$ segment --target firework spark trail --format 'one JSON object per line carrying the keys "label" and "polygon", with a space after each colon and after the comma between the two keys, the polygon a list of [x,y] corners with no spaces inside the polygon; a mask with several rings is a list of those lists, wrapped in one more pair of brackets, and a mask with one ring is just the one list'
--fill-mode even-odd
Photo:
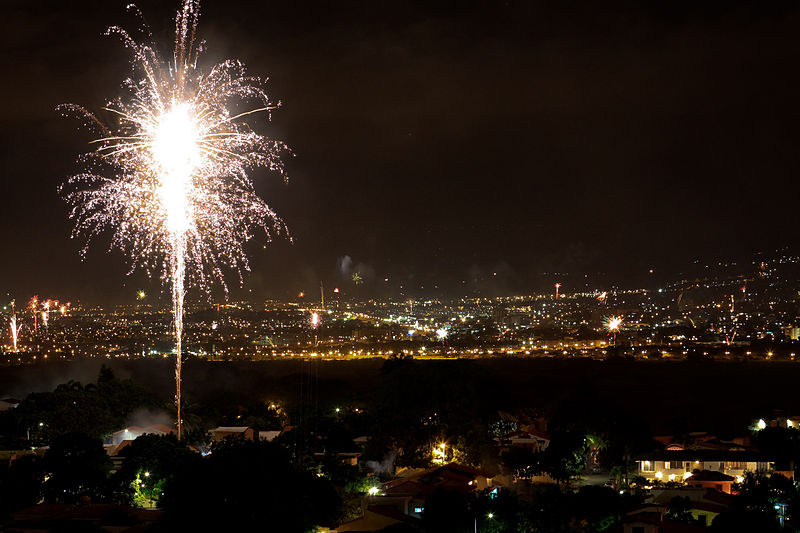
{"label": "firework spark trail", "polygon": [[28,307],[31,311],[33,315],[34,321],[34,335],[38,334],[38,328],[37,309],[39,302],[38,295],[34,295],[28,302]]}
{"label": "firework spark trail", "polygon": [[18,348],[18,335],[22,325],[17,326],[17,318],[15,313],[12,313],[10,320],[10,326],[11,336],[13,347],[14,352],[16,352]]}
{"label": "firework spark trail", "polygon": [[[245,75],[244,64],[230,59],[204,72],[196,66],[203,45],[196,43],[199,0],[184,0],[176,16],[175,43],[171,61],[162,60],[153,45],[140,45],[121,27],[110,27],[107,33],[120,36],[133,55],[134,75],[122,84],[130,95],[109,102],[105,108],[115,122],[107,124],[81,106],[63,105],[62,111],[80,115],[96,133],[96,150],[83,156],[86,172],[73,176],[62,188],[75,222],[74,235],[86,236],[88,242],[103,232],[111,233],[110,248],[125,251],[131,260],[131,272],[140,267],[149,275],[157,272],[171,289],[176,347],[176,395],[178,437],[181,432],[181,359],[185,286],[195,285],[207,291],[216,279],[227,292],[222,269],[233,269],[242,281],[242,270],[250,269],[242,245],[253,237],[252,228],[263,229],[267,241],[286,230],[279,218],[256,193],[248,173],[259,166],[283,174],[284,168],[279,155],[288,149],[284,143],[267,139],[251,129],[242,119],[254,113],[267,113],[276,108],[264,90],[265,79]],[[256,108],[233,115],[228,111],[233,99],[240,103],[258,101]]]}

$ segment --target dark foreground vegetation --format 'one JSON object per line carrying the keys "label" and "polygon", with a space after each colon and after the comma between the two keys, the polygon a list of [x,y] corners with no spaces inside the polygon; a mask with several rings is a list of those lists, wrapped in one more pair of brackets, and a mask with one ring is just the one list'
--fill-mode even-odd
{"label": "dark foreground vegetation", "polygon": [[[22,400],[16,408],[0,413],[0,448],[6,451],[0,469],[0,514],[7,519],[13,512],[38,503],[118,506],[108,522],[138,523],[130,508],[157,508],[162,513],[148,526],[154,530],[222,531],[243,528],[265,531],[303,532],[337,525],[358,516],[370,491],[393,477],[398,469],[431,467],[431,448],[447,442],[446,460],[481,469],[514,481],[498,491],[434,491],[427,495],[419,523],[389,526],[385,531],[488,532],[612,531],[629,508],[644,500],[648,485],[636,476],[634,458],[654,448],[653,434],[682,435],[695,430],[740,434],[755,418],[768,416],[775,410],[796,411],[799,401],[792,386],[800,375],[800,364],[693,361],[500,360],[424,361],[396,359],[340,362],[188,363],[185,375],[186,432],[181,443],[173,435],[139,437],[112,459],[103,446],[111,434],[133,423],[171,423],[172,366],[168,361],[137,361],[99,366],[89,362],[33,367],[4,367],[0,373],[0,387]],[[778,506],[786,529],[794,531],[792,516],[800,500],[795,484],[781,476],[747,476],[728,509],[705,528],[711,531],[771,531],[778,527]],[[499,451],[496,438],[510,431],[511,420],[546,420],[551,440],[548,449]],[[753,438],[788,470],[800,462],[800,431],[771,427]],[[283,432],[268,443],[233,439],[212,443],[207,431],[217,426],[239,426]],[[679,500],[668,507],[669,520],[698,526]],[[588,473],[589,457],[609,482],[588,486],[575,480]],[[358,465],[345,464],[336,458],[346,453],[361,453]],[[525,482],[535,476],[547,476],[553,483],[541,485]]]}

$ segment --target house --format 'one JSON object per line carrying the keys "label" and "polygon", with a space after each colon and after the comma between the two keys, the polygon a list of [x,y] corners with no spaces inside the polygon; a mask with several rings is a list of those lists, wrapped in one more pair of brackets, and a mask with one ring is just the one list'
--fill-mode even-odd
{"label": "house", "polygon": [[661,441],[666,443],[664,449],[652,452],[638,459],[638,474],[650,481],[681,482],[692,476],[693,472],[706,470],[719,472],[740,481],[746,472],[759,472],[770,473],[775,471],[775,459],[766,456],[748,444],[746,439],[722,440],[707,434],[692,434],[682,442]]}
{"label": "house", "polygon": [[270,430],[268,431],[258,431],[258,437],[259,441],[265,441],[270,442],[274,440],[274,439],[282,434],[282,431],[278,430]]}
{"label": "house", "polygon": [[502,438],[495,438],[501,451],[507,451],[514,447],[528,448],[535,452],[545,450],[550,442],[551,438],[549,434],[545,432],[538,431],[534,429],[529,429],[525,431],[516,431],[509,434]]}
{"label": "house", "polygon": [[227,438],[239,438],[250,441],[254,440],[254,429],[249,427],[223,426],[209,430],[209,434],[213,442],[221,442]]}
{"label": "house", "polygon": [[452,463],[435,468],[422,470],[406,470],[399,473],[398,478],[382,484],[382,489],[380,495],[369,496],[361,517],[343,524],[336,528],[327,531],[333,532],[359,532],[378,531],[390,525],[403,523],[418,527],[423,513],[426,498],[438,489],[444,488],[465,494],[493,486],[493,479],[490,474],[476,469]]}
{"label": "house", "polygon": [[736,482],[736,478],[717,471],[701,470],[703,471],[695,471],[684,481],[688,486],[697,488],[714,489],[724,493],[732,494],[732,485]]}
{"label": "house", "polygon": [[669,489],[653,489],[649,499],[650,505],[659,508],[660,512],[664,512],[674,497],[679,497],[688,499],[691,513],[694,519],[700,524],[710,525],[716,516],[730,509],[732,498],[730,494],[718,491],[714,488],[681,487]]}
{"label": "house", "polygon": [[9,519],[3,523],[3,531],[28,532],[38,532],[56,530],[86,530],[97,531],[106,530],[120,533],[142,531],[157,522],[163,511],[140,509],[122,505],[108,504],[75,505],[67,504],[39,504],[11,513]]}
{"label": "house", "polygon": [[704,527],[678,522],[665,519],[662,514],[646,512],[641,512],[626,517],[606,531],[610,533],[702,533],[708,530]]}
{"label": "house", "polygon": [[370,505],[365,509],[362,517],[342,524],[336,528],[329,530],[331,533],[348,532],[366,532],[379,531],[388,526],[396,524],[407,524],[418,527],[421,523],[421,519],[401,512],[392,506],[382,505]]}
{"label": "house", "polygon": [[[358,466],[358,462],[361,455],[361,453],[357,452],[338,452],[333,454],[338,462],[345,465],[352,466]],[[315,459],[320,460],[325,458],[326,453],[320,452],[315,452],[313,455]]]}
{"label": "house", "polygon": [[414,494],[429,494],[438,488],[444,488],[466,493],[491,487],[493,476],[487,472],[454,463],[412,473],[384,483],[383,488],[383,493],[389,495]]}
{"label": "house", "polygon": [[19,405],[20,401],[13,398],[7,398],[0,400],[0,412],[1,412],[16,408]]}
{"label": "house", "polygon": [[650,481],[663,481],[682,482],[691,477],[694,471],[711,470],[719,472],[731,477],[735,480],[741,481],[746,472],[757,472],[770,473],[775,470],[775,463],[758,454],[732,453],[701,453],[687,450],[679,452],[653,455],[650,459],[642,459],[637,461],[639,474]]}
{"label": "house", "polygon": [[487,472],[454,463],[426,470],[402,472],[398,478],[382,484],[381,495],[373,498],[375,504],[390,506],[407,515],[421,517],[423,512],[426,498],[435,491],[439,489],[452,490],[466,495],[474,491],[478,491],[495,486],[494,477]]}
{"label": "house", "polygon": [[111,444],[118,445],[125,441],[134,440],[139,437],[147,434],[160,435],[175,434],[176,430],[172,427],[161,424],[154,424],[145,427],[135,426],[129,426],[121,430],[119,430],[111,434]]}

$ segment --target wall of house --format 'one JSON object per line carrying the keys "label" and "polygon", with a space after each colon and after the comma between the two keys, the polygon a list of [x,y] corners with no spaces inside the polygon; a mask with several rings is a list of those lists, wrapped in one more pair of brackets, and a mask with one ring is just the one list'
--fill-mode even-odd
{"label": "wall of house", "polygon": [[642,460],[638,462],[638,474],[649,480],[672,481],[682,481],[690,475],[695,470],[708,470],[721,472],[735,478],[743,477],[745,472],[774,472],[774,463],[759,462],[685,461],[680,462],[680,468],[675,468],[673,462]]}

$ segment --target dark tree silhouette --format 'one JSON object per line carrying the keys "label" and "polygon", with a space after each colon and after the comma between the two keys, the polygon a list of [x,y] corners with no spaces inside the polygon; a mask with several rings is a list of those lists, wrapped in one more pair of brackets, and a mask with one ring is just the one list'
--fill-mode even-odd
{"label": "dark tree silhouette", "polygon": [[45,501],[52,503],[75,503],[87,498],[94,503],[108,500],[108,488],[107,477],[111,467],[111,463],[103,447],[102,441],[79,433],[62,435],[54,440],[43,459],[43,467],[49,477],[44,486]]}

